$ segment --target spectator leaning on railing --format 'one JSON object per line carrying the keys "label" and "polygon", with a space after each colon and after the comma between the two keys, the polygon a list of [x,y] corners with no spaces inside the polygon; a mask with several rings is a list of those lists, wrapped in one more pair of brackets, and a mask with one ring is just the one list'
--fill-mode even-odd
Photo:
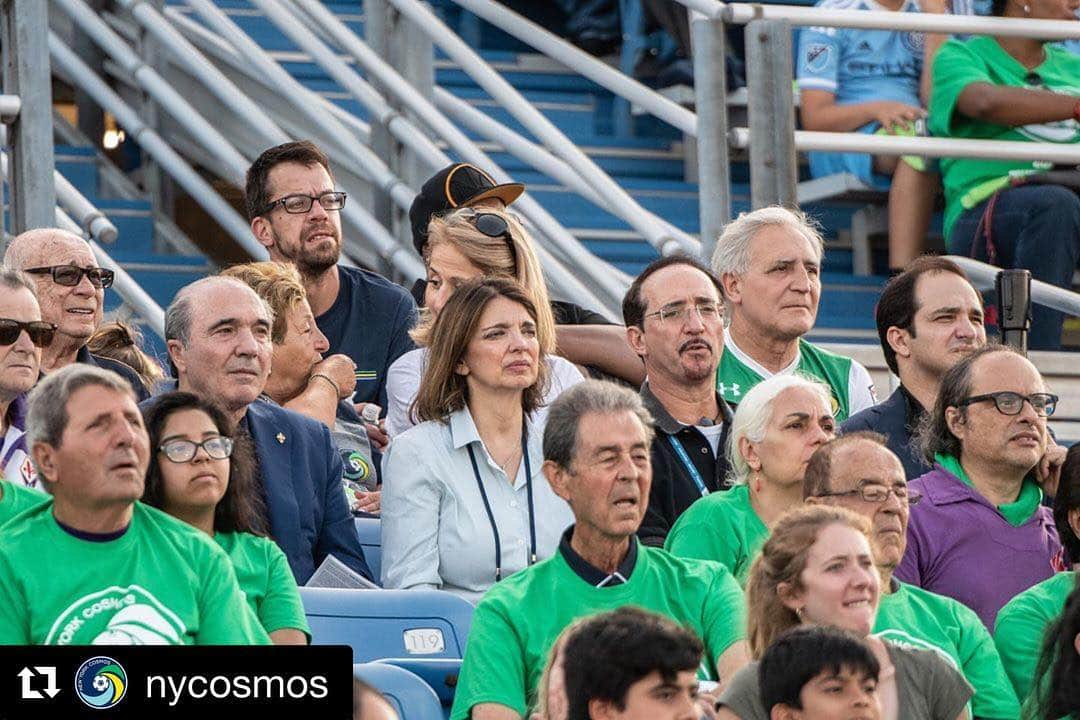
{"label": "spectator leaning on railing", "polygon": [[[929,126],[934,135],[959,138],[1067,144],[1080,143],[1080,58],[1050,42],[1030,38],[989,36],[945,43],[934,62]],[[1069,288],[1080,258],[1080,171],[1046,174],[1049,163],[965,158],[943,158],[940,163],[946,194],[945,229],[949,251],[1002,266],[1030,269],[1034,278]],[[994,16],[1075,22],[1076,0],[993,0]],[[1032,349],[1056,349],[1060,344],[1062,313],[1035,305],[1029,342]]]}

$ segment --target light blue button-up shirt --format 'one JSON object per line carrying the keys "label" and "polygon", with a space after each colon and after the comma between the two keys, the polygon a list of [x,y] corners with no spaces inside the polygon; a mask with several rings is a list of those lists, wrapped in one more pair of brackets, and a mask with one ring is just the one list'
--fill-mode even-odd
{"label": "light blue button-up shirt", "polygon": [[[450,591],[475,603],[494,582],[496,573],[494,532],[485,508],[467,450],[471,445],[501,542],[501,570],[504,578],[528,565],[530,550],[529,509],[525,464],[523,460],[512,483],[486,450],[467,407],[450,415],[449,422],[426,421],[394,438],[383,458],[383,487],[381,501],[382,581],[385,588],[434,588]],[[528,455],[530,461],[538,561],[556,553],[561,534],[574,521],[569,506],[553,492],[542,472],[542,427],[528,425]]]}

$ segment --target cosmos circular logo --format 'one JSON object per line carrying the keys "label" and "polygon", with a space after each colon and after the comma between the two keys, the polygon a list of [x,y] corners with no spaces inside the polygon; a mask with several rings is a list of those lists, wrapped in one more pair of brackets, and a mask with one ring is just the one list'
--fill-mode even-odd
{"label": "cosmos circular logo", "polygon": [[103,656],[96,656],[82,663],[76,674],[75,683],[76,694],[84,704],[95,709],[104,709],[113,707],[121,701],[126,694],[128,684],[125,670],[118,662],[111,658]]}

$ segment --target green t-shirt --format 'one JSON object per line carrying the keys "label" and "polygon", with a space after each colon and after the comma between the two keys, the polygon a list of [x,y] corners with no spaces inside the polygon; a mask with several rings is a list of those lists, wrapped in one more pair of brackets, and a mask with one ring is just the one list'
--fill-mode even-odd
{"label": "green t-shirt", "polygon": [[[0,531],[0,645],[45,644],[74,645],[105,644],[265,644],[270,641],[247,605],[226,553],[202,532],[155,509],[136,502],[129,528],[116,540],[96,542],[77,538],[58,526],[50,502],[22,515]],[[62,573],[41,561],[45,555],[62,563]]]}
{"label": "green t-shirt", "polygon": [[245,595],[249,606],[267,633],[283,629],[297,629],[310,636],[310,629],[307,622],[295,579],[285,555],[278,545],[267,538],[243,532],[215,533],[214,539],[226,552],[232,562],[241,589]]}
{"label": "green t-shirt", "polygon": [[[982,121],[962,115],[957,109],[959,97],[968,84],[977,83],[1047,90],[1080,97],[1080,57],[1064,49],[1051,44],[1044,45],[1046,57],[1043,63],[1030,71],[1009,54],[991,37],[976,37],[965,41],[949,40],[939,50],[934,60],[932,71],[933,92],[930,99],[928,126],[933,135],[944,137],[1069,144],[1080,142],[1080,127],[1073,119],[1013,128]],[[944,227],[947,239],[958,216],[965,210],[978,204],[1003,185],[1008,175],[1047,169],[1045,164],[1012,160],[998,160],[974,158],[941,158],[940,167],[946,198],[946,207]],[[1043,83],[1037,86],[1024,82],[1031,72],[1037,73]],[[972,192],[967,203],[962,199]]]}
{"label": "green t-shirt", "polygon": [[14,516],[29,509],[51,501],[51,495],[27,488],[15,483],[0,479],[0,526],[4,525]]}
{"label": "green t-shirt", "polygon": [[1073,572],[1061,572],[1015,596],[998,613],[995,624],[994,640],[1017,695],[1025,703],[1034,689],[1034,676],[1046,630],[1063,611],[1067,598],[1077,585],[1077,574]]}
{"label": "green t-shirt", "polygon": [[[850,358],[833,353],[799,339],[799,357],[793,371],[821,381],[830,388],[832,396],[832,409],[836,421],[840,422],[855,413],[876,403],[872,378],[864,367]],[[717,372],[717,388],[724,400],[736,406],[750,389],[767,377],[767,371],[756,363],[735,346],[729,334],[725,334],[725,347]]]}
{"label": "green t-shirt", "polygon": [[534,692],[554,641],[569,624],[582,617],[631,604],[664,615],[692,630],[703,640],[709,677],[715,677],[714,664],[731,645],[745,637],[745,613],[743,593],[730,573],[719,564],[676,558],[662,550],[638,544],[637,562],[626,584],[597,588],[580,578],[567,563],[561,552],[492,586],[475,610],[451,715],[452,720],[466,719],[476,704],[499,703],[524,716],[534,700]]}
{"label": "green t-shirt", "polygon": [[769,535],[769,531],[753,509],[750,500],[749,488],[745,485],[738,485],[724,492],[714,493],[695,501],[679,518],[665,540],[665,550],[679,557],[716,561],[728,568],[741,586],[745,586],[751,563]]}
{"label": "green t-shirt", "polygon": [[962,673],[975,690],[972,705],[974,717],[998,720],[1016,720],[1020,713],[1020,706],[990,635],[975,612],[958,601],[898,581],[896,591],[882,597],[873,633],[899,646],[939,651]]}

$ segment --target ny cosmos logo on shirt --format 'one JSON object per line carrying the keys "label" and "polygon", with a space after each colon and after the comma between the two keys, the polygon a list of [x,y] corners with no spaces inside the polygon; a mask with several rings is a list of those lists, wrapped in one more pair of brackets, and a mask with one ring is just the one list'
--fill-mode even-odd
{"label": "ny cosmos logo on shirt", "polygon": [[138,585],[131,585],[125,588],[112,586],[78,599],[62,612],[51,627],[44,644],[71,645],[159,645],[180,644],[187,631],[185,624],[149,591]]}

